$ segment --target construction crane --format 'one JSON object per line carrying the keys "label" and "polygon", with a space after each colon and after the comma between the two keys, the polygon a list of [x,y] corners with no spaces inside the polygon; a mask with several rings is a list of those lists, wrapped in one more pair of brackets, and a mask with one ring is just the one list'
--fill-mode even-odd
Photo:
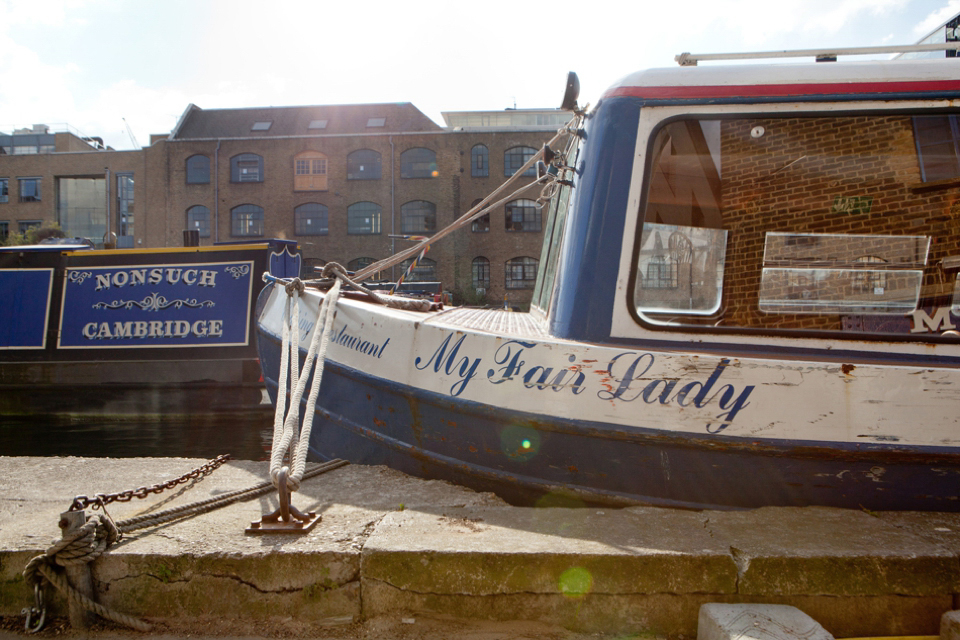
{"label": "construction crane", "polygon": [[133,145],[134,149],[139,150],[142,148],[137,141],[130,126],[127,122],[125,118],[121,117],[126,127],[129,136]]}

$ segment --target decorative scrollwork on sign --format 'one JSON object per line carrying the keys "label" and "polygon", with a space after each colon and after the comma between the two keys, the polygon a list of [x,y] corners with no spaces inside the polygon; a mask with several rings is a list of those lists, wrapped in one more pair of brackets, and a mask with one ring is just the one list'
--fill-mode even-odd
{"label": "decorative scrollwork on sign", "polygon": [[69,274],[68,279],[70,283],[82,284],[87,277],[92,277],[93,273],[89,272],[71,271]]}
{"label": "decorative scrollwork on sign", "polygon": [[239,266],[230,266],[225,268],[225,270],[232,275],[234,279],[238,279],[243,276],[248,274],[250,271],[249,265],[241,265]]}
{"label": "decorative scrollwork on sign", "polygon": [[172,307],[178,309],[184,307],[193,308],[214,307],[215,303],[210,300],[199,302],[195,299],[184,299],[168,300],[163,296],[156,293],[152,293],[141,301],[132,301],[119,300],[108,303],[104,302],[98,302],[93,305],[93,309],[131,309],[135,306],[145,311],[157,311]]}

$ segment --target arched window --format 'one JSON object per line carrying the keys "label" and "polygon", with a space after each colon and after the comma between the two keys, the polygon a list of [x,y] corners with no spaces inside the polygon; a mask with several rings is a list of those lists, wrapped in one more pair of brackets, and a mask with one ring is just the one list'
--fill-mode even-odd
{"label": "arched window", "polygon": [[206,184],[210,183],[210,160],[206,155],[197,154],[186,159],[186,182],[189,184]]}
{"label": "arched window", "polygon": [[[417,262],[417,266],[413,268],[412,272],[404,278],[405,282],[433,282],[437,281],[436,270],[436,262],[428,258],[423,258]],[[404,260],[400,265],[400,272],[405,274],[413,259]]]}
{"label": "arched window", "polygon": [[436,229],[436,206],[432,203],[427,201],[418,200],[405,203],[401,207],[401,232],[405,234],[414,233],[433,233]]}
{"label": "arched window", "polygon": [[490,286],[490,262],[486,257],[475,257],[472,263],[472,284],[475,289],[482,289],[487,290]]}
{"label": "arched window", "polygon": [[377,180],[381,179],[382,173],[382,167],[381,154],[375,151],[368,149],[362,149],[350,153],[347,157],[347,180]]}
{"label": "arched window", "polygon": [[[490,216],[489,212],[474,220],[471,224],[471,232],[489,232],[490,228]],[[476,199],[471,206],[472,209],[481,203],[483,199]]]}
{"label": "arched window", "polygon": [[471,173],[472,177],[489,177],[489,155],[488,148],[482,144],[476,144],[471,151]]}
{"label": "arched window", "polygon": [[325,205],[317,203],[305,203],[295,208],[294,212],[295,216],[295,233],[298,235],[327,235],[328,231],[328,209]]}
{"label": "arched window", "polygon": [[542,228],[542,221],[541,210],[535,201],[524,199],[519,199],[510,202],[505,205],[505,229],[508,231],[531,232],[539,232]]}
{"label": "arched window", "polygon": [[348,235],[373,235],[380,234],[381,230],[381,208],[378,204],[371,202],[358,202],[348,207],[347,211]]}
{"label": "arched window", "polygon": [[535,285],[538,262],[539,261],[531,257],[518,257],[508,260],[505,264],[506,269],[505,278],[505,285],[507,289],[532,289]]}
{"label": "arched window", "polygon": [[205,206],[199,205],[195,205],[186,210],[186,229],[199,231],[199,237],[210,237],[210,210]]}
{"label": "arched window", "polygon": [[294,191],[318,191],[327,190],[327,158],[324,154],[314,151],[306,151],[295,156],[294,163]]}
{"label": "arched window", "polygon": [[231,165],[231,182],[263,182],[264,178],[263,163],[262,157],[256,154],[250,153],[243,153],[232,157],[230,161]]}
{"label": "arched window", "polygon": [[244,204],[233,208],[231,211],[231,234],[234,236],[264,236],[264,215],[263,208],[256,205],[248,204]]}
{"label": "arched window", "polygon": [[[518,146],[506,150],[504,154],[504,168],[505,176],[512,176],[531,158],[537,153],[537,150],[530,147]],[[536,168],[535,165],[524,171],[523,176],[536,176]]]}
{"label": "arched window", "polygon": [[426,148],[413,148],[401,153],[400,157],[401,165],[401,178],[433,178],[439,175],[437,168],[436,155],[434,151]]}

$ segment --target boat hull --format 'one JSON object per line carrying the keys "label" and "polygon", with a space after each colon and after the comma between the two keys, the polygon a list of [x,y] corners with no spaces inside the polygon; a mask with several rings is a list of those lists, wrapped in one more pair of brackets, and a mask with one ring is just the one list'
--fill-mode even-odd
{"label": "boat hull", "polygon": [[[588,410],[575,419],[558,412],[551,416],[548,397],[541,412],[518,411],[498,402],[491,389],[489,402],[459,398],[348,367],[331,355],[326,362],[313,425],[310,454],[315,460],[342,458],[365,464],[384,464],[419,477],[447,480],[483,491],[493,491],[511,503],[525,505],[611,505],[644,504],[691,508],[748,508],[772,505],[796,506],[819,505],[876,510],[960,511],[960,468],[955,448],[919,445],[737,437],[706,433],[701,435],[646,426],[640,416],[630,426],[591,418]],[[280,351],[280,338],[261,326],[258,339],[267,390],[276,401]],[[345,323],[355,322],[348,309],[340,308]]]}

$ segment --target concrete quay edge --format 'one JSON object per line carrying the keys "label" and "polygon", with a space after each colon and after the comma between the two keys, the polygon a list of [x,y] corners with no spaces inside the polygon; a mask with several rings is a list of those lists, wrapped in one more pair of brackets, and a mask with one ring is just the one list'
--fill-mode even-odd
{"label": "concrete quay edge", "polygon": [[[308,535],[243,534],[250,522],[277,508],[274,494],[185,520],[130,534],[92,565],[99,602],[122,612],[183,629],[193,620],[255,621],[327,626],[386,616],[443,615],[464,619],[545,621],[578,632],[696,634],[699,606],[709,602],[787,604],[801,609],[837,638],[890,635],[937,635],[942,614],[960,606],[960,513],[865,512],[824,508],[765,508],[749,511],[687,511],[641,507],[622,509],[517,508],[497,498],[443,482],[416,479],[383,467],[349,465],[306,481],[294,498],[295,507],[320,512],[324,520]],[[0,457],[0,616],[16,616],[33,598],[20,574],[27,561],[59,539],[58,519],[77,494],[107,493],[169,481],[201,465],[203,460]],[[266,462],[231,461],[209,476],[144,499],[109,505],[115,521],[201,500],[262,482],[267,476]],[[64,598],[55,596],[53,613],[65,613]]]}

